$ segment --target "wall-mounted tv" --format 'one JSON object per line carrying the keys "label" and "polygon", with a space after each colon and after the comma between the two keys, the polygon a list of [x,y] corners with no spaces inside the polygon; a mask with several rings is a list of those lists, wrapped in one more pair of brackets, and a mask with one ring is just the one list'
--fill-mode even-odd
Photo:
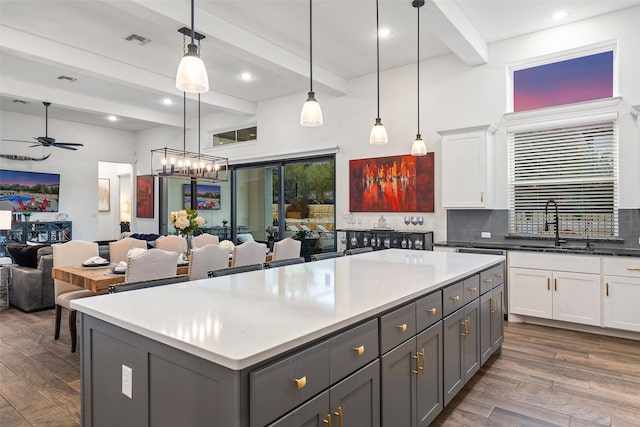
{"label": "wall-mounted tv", "polygon": [[45,173],[8,170],[0,169],[0,210],[10,210],[16,212],[58,212],[59,206],[59,195],[60,175]]}
{"label": "wall-mounted tv", "polygon": [[[221,209],[221,187],[217,185],[205,185],[197,184],[197,210],[217,210]],[[191,184],[183,184],[183,192],[184,208],[191,208]]]}

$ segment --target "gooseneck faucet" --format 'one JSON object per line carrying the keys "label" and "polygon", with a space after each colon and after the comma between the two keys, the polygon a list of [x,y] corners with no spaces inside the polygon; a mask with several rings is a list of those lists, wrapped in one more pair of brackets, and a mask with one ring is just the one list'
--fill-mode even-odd
{"label": "gooseneck faucet", "polygon": [[[555,236],[555,240],[554,245],[556,246],[560,246],[560,244],[565,242],[564,240],[560,240],[559,233],[559,223],[558,206],[555,200],[551,199],[546,202],[545,209],[545,216],[544,231],[549,231],[549,225],[554,225]],[[549,205],[554,205],[554,221],[550,222],[547,220],[548,216],[548,211]]]}

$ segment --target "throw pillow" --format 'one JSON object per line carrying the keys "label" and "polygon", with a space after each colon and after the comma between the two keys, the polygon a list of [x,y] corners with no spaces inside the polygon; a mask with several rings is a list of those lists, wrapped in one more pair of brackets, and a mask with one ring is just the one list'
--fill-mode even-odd
{"label": "throw pillow", "polygon": [[26,267],[37,268],[38,262],[37,253],[40,248],[50,246],[48,245],[21,245],[7,245],[7,250],[9,254],[16,264]]}

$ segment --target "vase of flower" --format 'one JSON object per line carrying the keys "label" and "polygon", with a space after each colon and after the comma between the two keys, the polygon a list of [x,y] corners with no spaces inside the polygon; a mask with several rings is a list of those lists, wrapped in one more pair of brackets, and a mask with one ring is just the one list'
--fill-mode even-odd
{"label": "vase of flower", "polygon": [[188,259],[191,251],[193,234],[196,231],[206,224],[206,220],[200,216],[196,210],[188,209],[170,213],[170,224],[177,230],[178,234],[186,239],[187,247],[186,258]]}

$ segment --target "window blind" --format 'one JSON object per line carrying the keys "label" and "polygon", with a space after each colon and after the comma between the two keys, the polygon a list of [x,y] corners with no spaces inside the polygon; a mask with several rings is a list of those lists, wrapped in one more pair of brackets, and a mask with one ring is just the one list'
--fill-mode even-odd
{"label": "window blind", "polygon": [[[553,234],[555,230],[544,231],[544,210],[546,202],[551,199],[555,200],[558,206],[560,222],[560,233],[565,235],[618,236],[618,220],[617,216],[618,192],[617,122],[609,120],[601,122],[533,130],[508,132],[509,158],[509,232],[516,234]],[[554,212],[550,211],[548,221],[553,221]]]}

